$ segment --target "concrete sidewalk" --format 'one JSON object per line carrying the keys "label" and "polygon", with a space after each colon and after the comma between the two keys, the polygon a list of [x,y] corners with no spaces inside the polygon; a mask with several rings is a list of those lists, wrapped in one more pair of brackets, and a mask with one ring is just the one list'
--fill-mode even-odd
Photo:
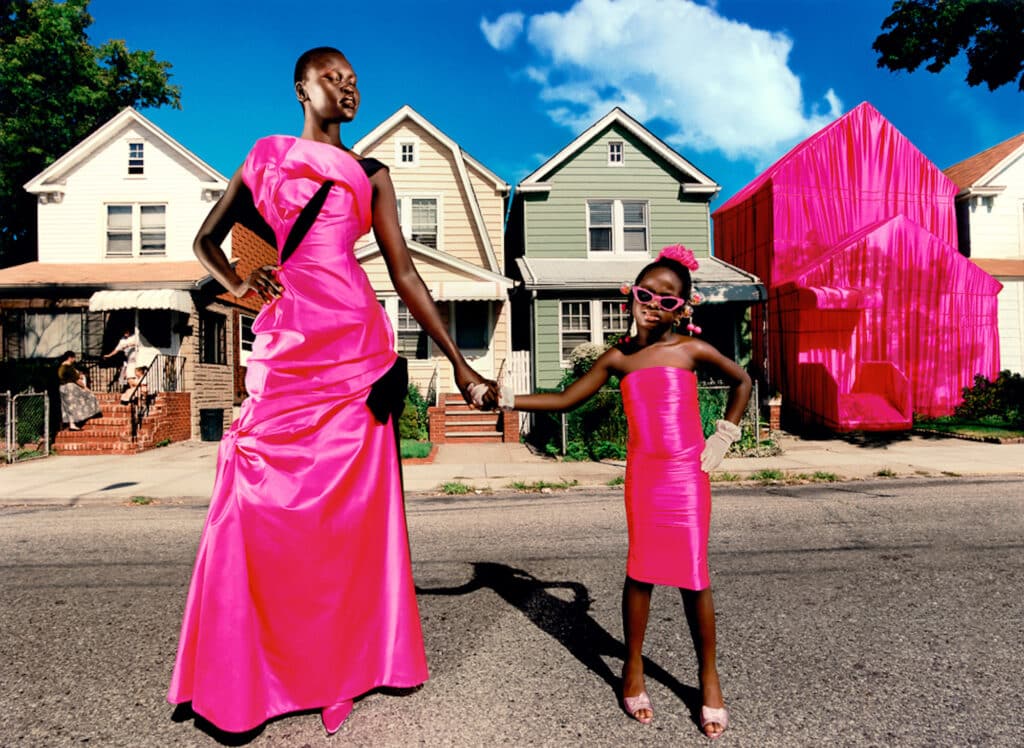
{"label": "concrete sidewalk", "polygon": [[[124,503],[135,497],[206,504],[212,491],[218,443],[184,442],[130,456],[75,456],[61,455],[0,467],[0,506],[39,504],[76,505],[98,503]],[[880,476],[1000,475],[1024,477],[1024,444],[992,444],[949,438],[902,434],[855,439],[804,440],[783,433],[778,438],[783,454],[760,458],[726,458],[716,472],[745,478],[764,470],[774,469],[793,474],[831,473],[841,480],[863,479]],[[580,486],[605,486],[624,475],[624,461],[564,462],[531,453],[521,444],[477,444],[465,446],[440,445],[433,464],[407,464],[402,468],[408,493],[436,492],[443,483],[458,482],[483,491],[509,488],[511,483],[573,483]]]}

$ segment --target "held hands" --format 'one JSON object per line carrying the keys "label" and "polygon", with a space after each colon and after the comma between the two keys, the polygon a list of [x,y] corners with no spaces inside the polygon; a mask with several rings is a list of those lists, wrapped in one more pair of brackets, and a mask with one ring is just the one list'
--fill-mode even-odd
{"label": "held hands", "polygon": [[281,296],[283,289],[276,276],[279,267],[275,265],[263,265],[253,270],[234,294],[239,297],[243,297],[253,293],[258,294],[263,301],[272,301]]}
{"label": "held hands", "polygon": [[456,370],[456,377],[457,385],[467,404],[476,409],[485,410],[493,410],[497,404],[497,387],[494,381],[485,379],[467,365],[463,370]]}
{"label": "held hands", "polygon": [[722,461],[730,446],[741,437],[741,430],[739,426],[727,420],[717,420],[716,425],[716,431],[707,438],[705,447],[701,455],[701,470],[709,472],[717,467]]}

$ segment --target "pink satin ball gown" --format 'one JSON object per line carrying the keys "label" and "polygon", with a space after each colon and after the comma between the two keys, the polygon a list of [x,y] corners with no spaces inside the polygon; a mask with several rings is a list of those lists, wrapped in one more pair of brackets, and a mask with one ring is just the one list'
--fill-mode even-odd
{"label": "pink satin ball gown", "polygon": [[279,273],[284,295],[265,305],[253,325],[255,341],[246,376],[249,397],[220,445],[215,486],[185,608],[178,653],[168,696],[170,703],[191,702],[194,711],[225,731],[249,731],[274,716],[299,710],[327,708],[381,686],[412,687],[426,681],[428,674],[411,569],[399,460],[393,427],[376,420],[365,405],[370,386],[396,361],[391,326],[352,250],[355,240],[370,229],[372,187],[361,163],[335,146],[282,135],[259,139],[243,164],[242,175],[262,216],[274,230],[280,247],[300,210],[326,179],[336,182],[312,228]]}
{"label": "pink satin ball gown", "polygon": [[700,469],[700,455],[705,445],[697,400],[697,378],[692,371],[671,367],[653,367],[630,372],[621,380],[621,389],[629,430],[625,490],[625,498],[629,540],[627,576],[638,581],[697,590],[709,587],[707,552],[711,504],[709,475]]}

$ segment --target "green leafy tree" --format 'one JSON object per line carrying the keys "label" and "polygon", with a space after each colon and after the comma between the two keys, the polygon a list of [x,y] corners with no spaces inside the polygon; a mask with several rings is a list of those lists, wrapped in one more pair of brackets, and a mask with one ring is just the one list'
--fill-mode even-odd
{"label": "green leafy tree", "polygon": [[892,12],[883,22],[882,29],[887,30],[876,38],[872,48],[880,54],[876,65],[893,71],[904,70],[912,72],[929,60],[926,70],[935,73],[940,71],[965,50],[969,67],[965,81],[971,86],[986,84],[990,91],[1017,80],[1019,90],[1024,91],[1024,0],[898,0],[892,4]]}
{"label": "green leafy tree", "polygon": [[110,40],[96,47],[89,43],[86,30],[94,21],[87,11],[88,0],[0,0],[0,267],[36,258],[36,209],[33,196],[25,192],[22,185],[123,108],[170,105],[180,109],[180,88],[169,83],[171,64],[156,59],[154,51],[130,51],[123,40]]}

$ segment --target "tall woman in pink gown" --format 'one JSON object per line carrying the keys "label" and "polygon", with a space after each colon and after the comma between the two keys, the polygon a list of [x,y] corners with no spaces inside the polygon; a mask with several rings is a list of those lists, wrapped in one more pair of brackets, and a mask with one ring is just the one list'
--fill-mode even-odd
{"label": "tall woman in pink gown", "polygon": [[[329,733],[339,728],[358,696],[378,687],[415,687],[428,677],[411,569],[397,446],[392,424],[379,421],[366,404],[371,388],[396,362],[392,328],[353,252],[353,242],[372,227],[398,294],[454,366],[457,383],[464,394],[482,381],[459,354],[412,262],[398,224],[394,190],[384,164],[355,155],[341,144],[340,125],[353,119],[360,101],[355,74],[345,57],[337,50],[319,47],[304,54],[296,64],[295,91],[306,115],[302,137],[270,136],[257,141],[195,239],[197,256],[217,279],[237,297],[256,292],[268,301],[252,326],[256,337],[245,380],[250,396],[220,446],[215,486],[186,604],[180,642],[168,698],[173,703],[191,702],[193,711],[227,732],[248,731],[278,714],[320,708]],[[281,248],[297,215],[326,179],[335,183],[304,241],[278,266],[261,267],[244,280],[235,273],[219,246],[237,220],[251,225],[254,205]]]}

